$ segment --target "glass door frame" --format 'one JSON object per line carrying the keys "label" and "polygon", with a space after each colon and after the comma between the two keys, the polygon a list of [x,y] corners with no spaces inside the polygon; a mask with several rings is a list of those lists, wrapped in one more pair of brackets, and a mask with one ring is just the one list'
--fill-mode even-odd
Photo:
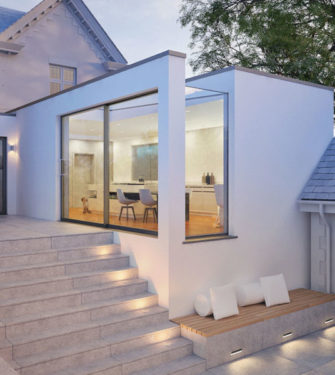
{"label": "glass door frame", "polygon": [[[116,104],[141,97],[158,93],[158,88],[152,89],[117,99],[104,104],[96,105],[68,113],[60,116],[60,179],[60,191],[61,197],[60,201],[61,209],[61,221],[69,222],[113,229],[128,232],[140,233],[152,236],[158,238],[158,231],[155,231],[113,224],[109,224],[110,195],[109,191],[110,177],[109,167],[110,163],[110,156],[109,152],[110,148],[110,106]],[[104,107],[103,126],[103,135],[104,133],[103,145],[104,152],[103,167],[103,223],[99,223],[79,220],[65,217],[64,210],[64,205],[66,190],[64,189],[65,183],[65,178],[69,172],[69,165],[66,165],[67,160],[63,159],[65,142],[64,141],[64,127],[63,122],[66,117],[98,108]]]}
{"label": "glass door frame", "polygon": [[7,215],[7,137],[0,136],[0,141],[2,145],[2,170],[1,170],[3,174],[2,183],[2,193],[0,199],[2,199],[2,210],[0,210],[0,215]]}

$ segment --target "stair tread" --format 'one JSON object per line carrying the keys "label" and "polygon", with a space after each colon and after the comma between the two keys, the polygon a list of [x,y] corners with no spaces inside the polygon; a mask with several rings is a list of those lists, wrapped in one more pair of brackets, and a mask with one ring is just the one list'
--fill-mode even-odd
{"label": "stair tread", "polygon": [[159,366],[140,371],[133,373],[133,375],[171,375],[181,370],[201,365],[205,365],[205,360],[195,355],[190,355],[168,362],[164,363]]}
{"label": "stair tread", "polygon": [[145,346],[126,352],[115,355],[114,357],[122,363],[129,363],[149,356],[179,348],[192,345],[193,342],[181,337],[171,339],[158,343]]}
{"label": "stair tread", "polygon": [[56,329],[43,330],[37,334],[29,335],[24,335],[24,337],[19,337],[11,338],[11,342],[15,345],[26,344],[35,341],[52,337],[59,336],[76,332],[92,328],[96,328],[110,324],[117,323],[138,318],[145,316],[154,315],[160,313],[166,312],[168,310],[159,306],[153,306],[147,308],[135,310],[120,314],[113,314],[111,317],[92,321],[82,322],[68,326],[60,327]]}
{"label": "stair tread", "polygon": [[110,282],[86,287],[78,288],[74,288],[67,291],[60,292],[54,293],[50,293],[40,294],[35,296],[31,296],[20,298],[9,299],[0,301],[0,307],[2,307],[21,304],[41,301],[45,301],[45,300],[59,297],[63,297],[75,295],[79,295],[82,293],[96,291],[100,291],[114,287],[119,287],[138,284],[147,282],[143,279],[135,278],[134,279],[130,279],[115,281]]}
{"label": "stair tread", "polygon": [[[22,367],[26,367],[56,359],[73,355],[85,352],[96,349],[110,346],[112,344],[108,338],[101,338],[99,339],[73,346],[67,347],[63,347],[57,350],[52,350],[30,356],[19,358],[15,361]],[[172,328],[176,325],[168,321],[157,325],[153,325],[144,329],[144,328],[134,331],[127,332],[128,336],[128,339],[130,339],[163,330],[167,329]],[[125,335],[122,340],[125,341]]]}
{"label": "stair tread", "polygon": [[101,307],[107,307],[130,301],[148,297],[155,296],[156,295],[145,291],[145,293],[141,293],[127,296],[119,297],[112,298],[108,300],[101,300],[70,307],[58,308],[56,310],[39,312],[40,313],[29,314],[7,318],[2,319],[6,326],[17,325],[15,324],[26,323],[38,320],[50,318],[57,317],[68,314],[90,310],[97,309]]}
{"label": "stair tread", "polygon": [[2,338],[1,340],[0,338],[0,349],[4,349],[12,346],[11,342],[9,342],[6,338]]}
{"label": "stair tread", "polygon": [[121,248],[119,244],[107,244],[105,245],[93,245],[89,246],[71,247],[67,247],[56,249],[55,248],[40,250],[16,251],[4,252],[0,252],[0,258],[14,257],[28,255],[32,255],[51,254],[60,252],[64,252],[74,250],[78,250],[93,249],[111,247],[116,248],[119,252]]}
{"label": "stair tread", "polygon": [[68,260],[61,260],[54,262],[43,263],[35,264],[31,264],[23,266],[19,266],[11,267],[0,268],[0,273],[10,272],[17,271],[21,271],[25,270],[52,267],[57,266],[70,265],[84,263],[90,263],[88,262],[103,260],[112,259],[127,258],[128,256],[121,253],[119,254],[111,254],[99,256],[86,257],[80,258],[82,259]]}
{"label": "stair tread", "polygon": [[93,271],[89,272],[73,274],[69,275],[58,276],[54,276],[51,278],[43,278],[31,280],[26,280],[14,282],[5,283],[1,283],[0,291],[4,289],[16,287],[26,286],[30,286],[47,282],[61,281],[87,277],[100,275],[125,270],[130,270],[137,269],[137,267],[126,266],[128,267],[119,267],[114,269],[106,270]]}

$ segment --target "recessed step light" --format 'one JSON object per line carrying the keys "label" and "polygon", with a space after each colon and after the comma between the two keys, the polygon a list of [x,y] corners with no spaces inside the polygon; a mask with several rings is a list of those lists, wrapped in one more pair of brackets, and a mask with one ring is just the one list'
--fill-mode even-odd
{"label": "recessed step light", "polygon": [[293,332],[287,332],[283,334],[282,337],[285,338],[289,337],[293,335]]}
{"label": "recessed step light", "polygon": [[329,324],[333,322],[334,322],[334,318],[330,318],[326,320],[325,319],[325,324]]}
{"label": "recessed step light", "polygon": [[236,350],[235,350],[230,353],[231,356],[234,356],[239,354],[242,353],[243,350],[241,348]]}

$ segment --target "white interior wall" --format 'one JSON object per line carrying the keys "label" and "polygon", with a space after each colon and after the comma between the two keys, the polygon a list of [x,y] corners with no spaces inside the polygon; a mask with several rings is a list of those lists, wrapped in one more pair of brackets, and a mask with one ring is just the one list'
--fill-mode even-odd
{"label": "white interior wall", "polygon": [[[19,161],[17,152],[18,140],[18,133],[16,117],[12,116],[0,115],[0,136],[7,137],[8,150],[7,151],[7,210],[9,215],[15,215],[17,210],[17,205],[16,207],[17,199],[16,193],[17,183],[17,168]],[[9,145],[14,145],[15,149],[14,151],[9,151]]]}
{"label": "white interior wall", "polygon": [[309,249],[310,245],[308,217],[297,209],[297,198],[332,137],[333,121],[333,92],[327,90],[235,70],[190,82],[190,84],[203,88],[228,91],[230,95],[229,132],[229,217],[230,233],[239,238],[185,245],[175,240],[170,249],[170,317],[185,315],[192,312],[194,298],[197,293],[207,290],[211,286],[252,281],[263,275],[284,273],[289,289],[309,286]]}

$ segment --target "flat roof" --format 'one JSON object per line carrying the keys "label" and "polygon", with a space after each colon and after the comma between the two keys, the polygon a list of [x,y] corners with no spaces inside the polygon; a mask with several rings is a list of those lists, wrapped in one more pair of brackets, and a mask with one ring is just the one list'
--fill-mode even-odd
{"label": "flat roof", "polygon": [[[26,107],[33,105],[57,96],[101,80],[106,78],[133,68],[168,55],[177,57],[186,58],[186,54],[181,52],[169,50],[160,53],[126,66],[115,71],[109,72],[87,81],[81,83],[67,89],[51,95],[46,96],[5,112],[7,114],[11,114]],[[186,83],[187,83],[204,78],[227,72],[234,70],[250,73],[274,79],[286,81],[327,90],[334,91],[333,87],[323,85],[307,81],[296,79],[275,74],[268,73],[252,69],[239,66],[228,66],[228,67],[218,70],[202,74],[192,77],[186,79]]]}
{"label": "flat roof", "polygon": [[300,84],[314,87],[327,90],[334,91],[333,87],[302,80],[297,79],[276,74],[269,73],[261,71],[255,69],[247,68],[239,66],[230,66],[219,70],[213,71],[196,76],[186,79],[186,82],[191,82],[200,79],[219,74],[233,70],[241,71],[266,77],[274,79],[286,81],[298,84]]}

